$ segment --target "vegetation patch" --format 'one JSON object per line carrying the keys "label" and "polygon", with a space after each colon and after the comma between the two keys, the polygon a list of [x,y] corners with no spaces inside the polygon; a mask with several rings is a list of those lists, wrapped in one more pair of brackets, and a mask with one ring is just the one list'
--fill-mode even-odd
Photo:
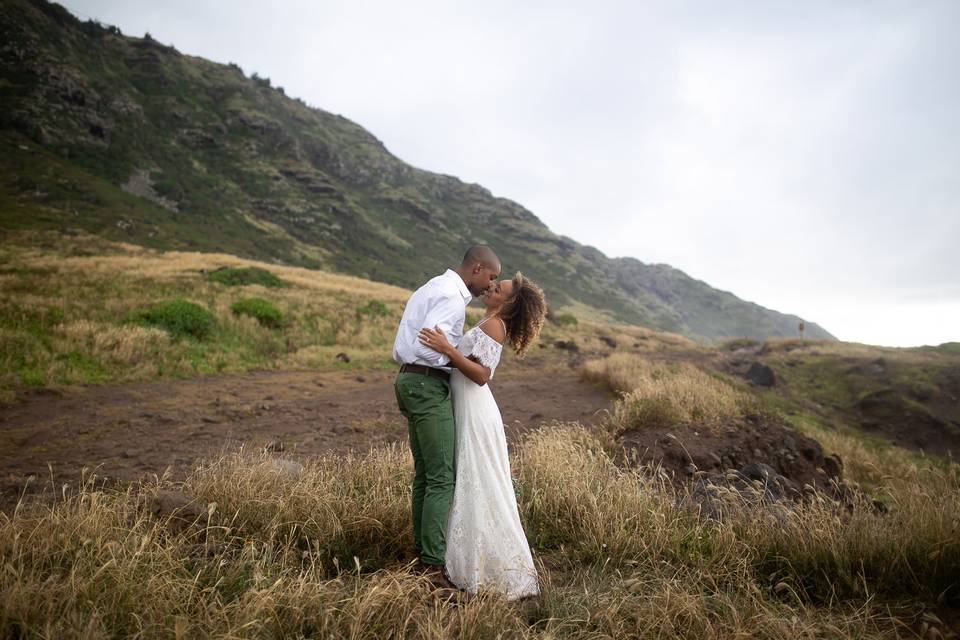
{"label": "vegetation patch", "polygon": [[567,326],[576,326],[578,323],[578,319],[572,314],[568,313],[564,313],[552,317],[549,319],[556,324],[562,327]]}
{"label": "vegetation patch", "polygon": [[147,308],[135,313],[135,318],[150,325],[161,327],[177,338],[189,336],[198,339],[203,339],[209,335],[215,324],[215,317],[210,311],[198,304],[181,299],[175,299],[158,302]]}
{"label": "vegetation patch", "polygon": [[614,433],[619,434],[632,429],[653,428],[667,428],[679,424],[717,425],[726,420],[734,419],[756,410],[758,403],[754,397],[735,388],[727,383],[689,363],[683,362],[657,362],[627,354],[617,354],[604,359],[588,361],[581,371],[587,379],[604,383],[624,395],[617,403],[608,423]]}
{"label": "vegetation patch", "polygon": [[262,298],[255,297],[241,300],[231,305],[231,311],[236,315],[243,315],[251,317],[257,320],[260,325],[273,329],[280,328],[284,325],[284,317],[282,312],[278,309],[269,301]]}
{"label": "vegetation patch", "polygon": [[290,286],[286,282],[268,270],[257,267],[221,267],[210,272],[207,276],[208,280],[228,286],[259,285],[274,288],[280,288]]}
{"label": "vegetation patch", "polygon": [[760,347],[761,343],[755,339],[747,337],[739,337],[737,338],[732,338],[724,341],[719,345],[719,349],[727,351],[734,351],[740,349],[755,349]]}
{"label": "vegetation patch", "polygon": [[[929,610],[957,602],[960,548],[956,543],[960,504],[956,474],[934,470],[901,485],[888,485],[890,511],[880,514],[868,504],[838,505],[820,495],[773,518],[763,510],[746,509],[721,526],[680,507],[685,494],[649,471],[619,469],[590,432],[576,425],[556,425],[533,432],[517,444],[514,467],[519,487],[518,507],[539,569],[541,595],[512,604],[488,592],[461,602],[439,598],[427,580],[413,572],[412,533],[409,517],[410,454],[396,444],[361,455],[330,455],[304,460],[302,466],[261,454],[232,455],[203,463],[182,484],[160,479],[122,489],[98,490],[94,480],[57,500],[23,505],[0,522],[1,637],[117,637],[181,635],[185,637],[518,638],[678,637],[683,638],[896,638],[923,619],[943,637],[948,631]],[[185,506],[177,515],[142,508],[161,499]]]}
{"label": "vegetation patch", "polygon": [[377,317],[385,317],[390,315],[390,311],[386,304],[379,300],[370,300],[366,305],[358,306],[356,310],[358,316]]}

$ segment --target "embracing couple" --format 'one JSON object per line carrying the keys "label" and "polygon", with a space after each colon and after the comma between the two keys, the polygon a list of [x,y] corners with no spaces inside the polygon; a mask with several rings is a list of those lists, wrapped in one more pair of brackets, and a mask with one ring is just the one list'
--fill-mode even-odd
{"label": "embracing couple", "polygon": [[[402,366],[394,384],[400,412],[407,418],[415,469],[412,491],[413,537],[421,569],[439,586],[474,593],[481,589],[495,591],[512,600],[539,594],[538,577],[518,512],[501,413],[487,383],[493,376],[506,342],[521,356],[540,333],[547,307],[541,289],[518,273],[513,279],[499,280],[501,262],[490,247],[480,245],[469,248],[461,264],[424,284],[409,298],[396,336],[393,357]],[[477,296],[487,309],[483,319],[464,334],[465,306]]]}

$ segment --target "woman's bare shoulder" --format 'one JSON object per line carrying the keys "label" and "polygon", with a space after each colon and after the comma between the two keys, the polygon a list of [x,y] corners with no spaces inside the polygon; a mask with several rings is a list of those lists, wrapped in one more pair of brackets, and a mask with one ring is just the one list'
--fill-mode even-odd
{"label": "woman's bare shoulder", "polygon": [[505,337],[505,324],[498,318],[494,318],[479,325],[480,330],[500,344],[504,343]]}

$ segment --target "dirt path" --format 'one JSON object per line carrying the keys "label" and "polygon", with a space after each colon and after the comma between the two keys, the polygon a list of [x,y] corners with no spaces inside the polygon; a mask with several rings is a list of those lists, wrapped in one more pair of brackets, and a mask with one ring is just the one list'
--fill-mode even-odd
{"label": "dirt path", "polygon": [[[82,468],[100,467],[96,475],[109,480],[132,480],[170,468],[177,475],[184,473],[196,459],[215,455],[225,447],[244,443],[258,447],[273,443],[287,456],[309,455],[329,451],[345,452],[390,442],[406,442],[406,423],[395,406],[392,371],[351,371],[326,372],[308,371],[263,371],[172,381],[85,387],[59,396],[48,392],[29,395],[13,406],[0,407],[0,502],[4,508],[13,504],[30,476],[35,476],[30,489],[37,490],[53,478],[55,485],[79,480]],[[613,400],[605,390],[581,381],[576,371],[561,364],[531,358],[527,362],[505,361],[490,384],[502,412],[510,443],[527,430],[555,420],[596,423]]]}

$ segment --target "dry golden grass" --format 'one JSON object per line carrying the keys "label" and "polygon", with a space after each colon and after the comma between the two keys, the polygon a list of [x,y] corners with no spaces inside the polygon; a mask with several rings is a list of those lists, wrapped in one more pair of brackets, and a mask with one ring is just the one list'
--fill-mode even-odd
{"label": "dry golden grass", "polygon": [[[723,524],[704,521],[676,506],[681,496],[653,473],[617,468],[604,451],[603,443],[577,425],[556,425],[533,433],[519,444],[513,465],[521,489],[519,504],[543,582],[540,598],[511,604],[491,594],[457,604],[436,599],[427,582],[410,572],[409,480],[412,466],[406,448],[388,447],[361,456],[308,459],[301,473],[284,472],[267,456],[240,452],[202,465],[180,486],[162,479],[123,490],[97,490],[93,482],[53,504],[22,505],[13,515],[0,517],[0,635],[27,638],[185,637],[520,638],[678,637],[683,638],[893,638],[911,635],[907,627],[934,603],[945,585],[956,584],[960,560],[957,531],[960,503],[953,479],[940,472],[897,498],[885,516],[858,504],[850,513],[824,502],[798,506],[787,518],[764,518],[761,510]],[[160,488],[181,489],[205,505],[196,526],[180,532],[138,508],[139,500]]]}
{"label": "dry golden grass", "polygon": [[[142,380],[163,376],[181,376],[269,367],[343,367],[335,355],[347,351],[354,366],[387,366],[395,327],[409,291],[356,278],[299,268],[263,264],[226,255],[179,252],[162,253],[130,245],[97,245],[98,255],[66,255],[60,250],[13,243],[4,247],[5,268],[0,296],[0,387],[8,401],[18,387],[96,382]],[[212,335],[204,340],[178,339],[161,330],[131,322],[131,315],[155,302],[183,297],[212,311],[217,321]],[[222,266],[265,268],[289,283],[290,287],[269,289],[259,285],[228,287],[208,280],[204,274]],[[235,301],[251,297],[265,297],[281,310],[288,322],[281,330],[260,326],[255,320],[230,312]],[[361,314],[357,310],[373,302],[387,311],[382,314]],[[68,245],[72,253],[84,253],[82,241],[73,237]]]}
{"label": "dry golden grass", "polygon": [[[349,276],[301,268],[267,264],[223,254],[187,252],[161,252],[123,243],[108,243],[91,236],[29,233],[10,235],[0,253],[4,265],[0,279],[0,400],[10,401],[18,387],[142,380],[166,376],[184,377],[257,368],[327,368],[344,366],[336,357],[341,352],[349,353],[352,367],[392,367],[391,349],[396,327],[410,291]],[[574,340],[583,351],[609,350],[600,337],[611,338],[627,349],[654,351],[697,348],[682,336],[623,325],[584,322],[572,327],[547,323],[540,342],[547,346],[558,340]],[[202,341],[179,339],[131,321],[131,315],[151,304],[180,297],[212,311],[216,320],[213,333]],[[220,267],[257,267],[268,270],[291,285],[282,289],[251,285],[229,287],[209,280],[206,274]],[[232,304],[249,297],[264,298],[282,312],[287,323],[280,329],[262,327],[252,318],[231,313]],[[376,313],[359,312],[374,303]],[[479,311],[470,308],[468,315],[478,319]]]}
{"label": "dry golden grass", "polygon": [[549,322],[545,324],[542,340],[549,345],[557,340],[574,341],[581,350],[592,352],[608,352],[613,349],[603,338],[613,339],[619,350],[628,350],[632,352],[703,351],[704,347],[685,337],[674,333],[653,330],[637,325],[629,325],[612,321],[602,322],[586,320],[571,326]]}
{"label": "dry golden grass", "polygon": [[588,361],[583,365],[582,372],[587,379],[603,383],[624,395],[617,403],[608,423],[616,433],[636,428],[669,427],[673,425],[694,423],[707,427],[738,417],[757,408],[757,402],[752,396],[737,389],[687,362],[654,361],[633,354],[615,354],[604,359]]}

